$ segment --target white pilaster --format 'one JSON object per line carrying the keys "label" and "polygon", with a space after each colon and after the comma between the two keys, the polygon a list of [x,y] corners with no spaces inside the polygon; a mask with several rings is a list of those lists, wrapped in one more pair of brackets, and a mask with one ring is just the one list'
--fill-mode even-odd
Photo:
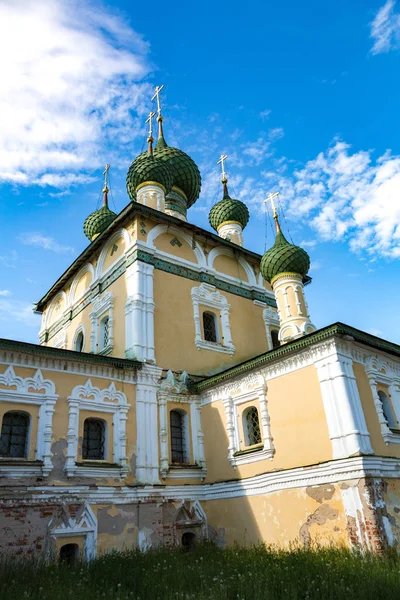
{"label": "white pilaster", "polygon": [[126,270],[127,301],[125,307],[126,351],[126,357],[155,362],[154,333],[154,309],[155,307],[153,286],[154,266],[137,260]]}
{"label": "white pilaster", "polygon": [[328,355],[315,362],[320,383],[323,401],[326,415],[329,434],[332,444],[334,458],[342,458],[357,454],[374,454],[372,448],[353,369],[353,362],[351,356],[345,351],[338,348],[335,343]]}
{"label": "white pilaster", "polygon": [[145,364],[138,372],[138,379],[136,389],[136,408],[137,432],[136,478],[138,483],[142,483],[155,484],[160,483],[159,474],[159,447],[158,424],[158,412],[157,393],[159,389],[159,380],[162,374],[162,369],[152,365]]}
{"label": "white pilaster", "polygon": [[240,246],[244,247],[243,236],[243,231],[242,227],[239,223],[235,222],[228,222],[222,224],[218,229],[218,235],[222,238],[227,239],[232,242]]}

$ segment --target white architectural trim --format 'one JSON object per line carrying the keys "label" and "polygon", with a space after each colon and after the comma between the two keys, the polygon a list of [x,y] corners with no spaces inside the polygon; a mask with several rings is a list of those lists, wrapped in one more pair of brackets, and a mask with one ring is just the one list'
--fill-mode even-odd
{"label": "white architectural trim", "polygon": [[[279,330],[280,325],[279,318],[277,311],[272,308],[273,307],[266,306],[263,311],[263,319],[265,327],[268,346],[268,349],[271,350],[273,349],[273,345],[272,341],[271,330],[274,329]],[[258,303],[258,301],[254,301],[254,303]]]}
{"label": "white architectural trim", "polygon": [[[51,450],[52,436],[52,423],[54,410],[54,406],[58,397],[55,392],[55,384],[50,380],[44,379],[40,370],[37,370],[33,377],[23,378],[16,375],[13,367],[11,364],[1,376],[0,374],[0,384],[6,387],[17,388],[8,390],[0,389],[0,402],[20,403],[28,405],[35,405],[39,406],[39,414],[37,430],[37,438],[35,442],[36,448],[36,460],[42,461],[41,472],[44,476],[48,476],[53,467],[51,459],[53,455]],[[25,466],[13,466],[9,465],[5,471],[11,477],[30,476],[30,468],[25,470]],[[0,473],[3,471],[0,458]]]}
{"label": "white architectural trim", "polygon": [[125,306],[125,354],[127,358],[134,358],[151,362],[155,362],[154,319],[154,311],[155,307],[154,296],[154,266],[140,261],[136,261],[127,268],[125,275],[126,280],[127,298]]}
{"label": "white architectural trim", "polygon": [[108,413],[113,414],[113,441],[112,462],[119,465],[119,476],[124,476],[129,470],[126,452],[126,427],[127,415],[129,407],[124,393],[116,390],[114,382],[107,388],[101,389],[94,387],[89,379],[84,386],[76,386],[68,398],[69,412],[69,420],[67,436],[67,456],[64,468],[68,477],[73,477],[79,473],[88,476],[115,477],[115,468],[110,470],[101,468],[101,462],[98,468],[91,466],[88,470],[85,466],[79,467],[76,463],[78,456],[79,416],[80,410]]}
{"label": "white architectural trim", "polygon": [[[172,372],[168,371],[166,378],[162,381],[158,392],[159,420],[160,455],[160,474],[162,479],[171,478],[185,479],[196,478],[204,479],[207,472],[205,461],[204,446],[204,436],[201,421],[201,411],[200,396],[189,394],[187,386],[188,376],[186,372],[182,373],[178,379]],[[170,464],[169,455],[170,443],[170,436],[169,415],[168,402],[177,403],[183,403],[189,406],[191,427],[190,438],[192,449],[192,461],[198,468],[177,467]]]}
{"label": "white architectural trim", "polygon": [[371,444],[369,435],[354,373],[352,357],[348,350],[335,344],[331,351],[326,353],[324,357],[315,362],[320,383],[330,439],[331,439],[334,458],[341,458],[359,453],[368,454],[374,454]]}
{"label": "white architectural trim", "polygon": [[55,348],[63,349],[67,349],[68,341],[68,337],[67,328],[60,330],[51,340],[50,339],[48,345]]}
{"label": "white architectural trim", "polygon": [[72,348],[70,348],[74,351],[76,351],[76,344],[78,335],[81,333],[83,334],[84,346],[85,346],[87,341],[85,328],[83,324],[80,324],[75,331],[73,338],[72,344]]}
{"label": "white architectural trim", "polygon": [[[89,315],[92,325],[92,329],[90,337],[90,351],[93,353],[97,353],[108,354],[112,352],[114,341],[114,298],[111,292],[107,291],[102,296],[98,296],[92,305],[92,309]],[[108,312],[109,320],[109,324],[108,345],[104,348],[99,348],[100,332],[100,324],[101,318]]]}
{"label": "white architectural trim", "polygon": [[396,432],[390,429],[385,417],[382,404],[378,394],[377,387],[379,383],[387,385],[390,396],[397,421],[400,421],[400,375],[392,369],[390,363],[375,356],[371,355],[365,361],[365,368],[368,378],[380,426],[382,436],[386,444],[392,443],[396,444],[400,444],[400,431]]}
{"label": "white architectural trim", "polygon": [[[68,298],[68,307],[72,307],[74,303],[81,299],[87,292],[92,284],[94,280],[95,276],[95,271],[93,266],[89,261],[80,269],[74,278],[72,282],[71,287]],[[91,273],[91,280],[87,288],[79,297],[75,297],[76,295],[76,291],[78,284],[80,280],[86,273]]]}
{"label": "white architectural trim", "polygon": [[[234,354],[235,348],[231,336],[231,331],[229,317],[230,306],[226,298],[213,286],[202,282],[198,287],[192,287],[191,294],[193,305],[195,329],[195,344],[198,349],[206,349],[230,354]],[[200,317],[200,305],[217,311],[220,316],[222,329],[223,343],[216,343],[207,341],[203,339],[202,330],[202,325]]]}
{"label": "white architectural trim", "polygon": [[[244,270],[246,274],[248,279],[247,283],[253,286],[257,286],[256,276],[252,268],[245,258],[241,255],[239,250],[236,254],[231,248],[229,248],[222,246],[217,246],[210,251],[208,255],[207,260],[208,266],[216,272],[220,273],[213,266],[215,259],[219,256],[226,256],[237,260]],[[229,276],[231,280],[242,281],[239,276],[236,278]]]}
{"label": "white architectural trim", "polygon": [[119,239],[123,238],[125,242],[125,247],[124,252],[122,256],[127,252],[132,244],[132,239],[128,229],[122,228],[117,231],[110,237],[100,253],[99,259],[96,268],[96,281],[102,277],[105,273],[109,273],[114,267],[116,262],[122,257],[120,255],[104,272],[104,264],[110,249]]}
{"label": "white architectural trim", "polygon": [[[167,233],[174,235],[178,238],[182,239],[192,248],[193,237],[186,232],[181,228],[173,225],[159,224],[150,230],[147,237],[147,245],[151,247],[156,248],[154,241],[162,234]],[[202,249],[198,243],[197,244],[193,251],[197,259],[198,264],[205,267],[207,266],[207,263],[205,255]],[[172,255],[168,254],[168,258]]]}
{"label": "white architectural trim", "polygon": [[157,393],[159,389],[159,383],[162,373],[162,369],[153,365],[148,364],[144,364],[142,369],[138,372],[138,376],[136,390],[136,415],[137,437],[136,460],[136,479],[138,483],[153,484],[159,484],[159,445]]}
{"label": "white architectural trim", "polygon": [[30,488],[30,495],[27,503],[50,501],[57,499],[64,501],[76,501],[76,499],[85,499],[92,504],[127,504],[139,501],[192,500],[207,501],[263,495],[293,489],[352,481],[357,482],[361,479],[369,478],[382,479],[400,479],[400,464],[397,458],[370,456],[356,456],[343,459],[338,459],[315,465],[310,465],[282,470],[274,470],[252,477],[207,484],[154,486],[150,485],[133,487],[129,486],[97,486],[93,488],[87,485],[41,486]]}
{"label": "white architectural trim", "polygon": [[97,520],[87,501],[85,501],[78,511],[76,517],[72,518],[67,507],[64,503],[58,512],[52,519],[49,524],[49,536],[55,540],[59,538],[77,537],[84,536],[84,553],[83,560],[91,560],[96,557],[97,541]]}
{"label": "white architectural trim", "polygon": [[[228,459],[235,468],[242,465],[272,458],[275,452],[270,427],[270,421],[268,411],[266,392],[266,385],[262,378],[248,378],[243,391],[238,395],[226,397],[223,401],[226,419],[226,425],[229,443],[228,450]],[[260,425],[260,429],[262,436],[263,447],[244,454],[235,454],[243,450],[240,441],[239,410],[239,406],[244,403],[254,401],[257,407],[257,399],[260,408],[259,413]]]}
{"label": "white architectural trim", "polygon": [[[44,329],[48,328],[50,324],[53,326],[56,323],[64,316],[64,312],[69,308],[68,304],[68,300],[65,291],[60,291],[54,298],[51,303],[46,315]],[[53,312],[60,298],[63,302],[63,308],[59,318],[52,323],[51,322],[51,318]]]}

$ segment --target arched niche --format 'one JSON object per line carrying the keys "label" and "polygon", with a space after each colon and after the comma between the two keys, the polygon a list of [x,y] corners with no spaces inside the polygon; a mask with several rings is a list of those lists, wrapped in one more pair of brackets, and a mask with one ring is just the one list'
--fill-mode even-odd
{"label": "arched niche", "polygon": [[[180,228],[163,224],[160,224],[151,229],[148,233],[147,240],[148,245],[158,250],[156,243],[157,238],[167,233],[186,243],[193,252],[196,258],[197,263],[202,266],[206,266],[206,260],[205,255],[198,243],[193,244],[193,237],[187,233],[187,232]],[[175,255],[180,256],[177,252]],[[169,251],[170,255],[171,251]]]}
{"label": "arched niche", "polygon": [[109,240],[108,240],[100,254],[96,270],[96,277],[100,277],[105,272],[120,258],[131,244],[131,237],[128,231],[124,227],[113,234]]}
{"label": "arched niche", "polygon": [[66,293],[64,291],[60,291],[55,297],[51,303],[47,314],[46,323],[46,327],[48,327],[58,320],[61,317],[68,306],[67,297]]}
{"label": "arched niche", "polygon": [[94,278],[95,274],[94,268],[91,263],[87,263],[77,274],[74,279],[70,289],[69,298],[69,305],[72,306],[74,302],[83,297],[89,288]]}
{"label": "arched niche", "polygon": [[245,258],[238,254],[235,257],[235,253],[230,248],[220,247],[216,247],[211,250],[208,256],[208,266],[216,270],[236,279],[240,279],[252,285],[257,285],[257,282],[255,274],[252,268]]}
{"label": "arched niche", "polygon": [[166,232],[157,237],[154,243],[155,247],[165,253],[174,255],[180,258],[191,262],[198,263],[197,257],[191,245],[184,239],[180,236],[175,235],[174,233]]}

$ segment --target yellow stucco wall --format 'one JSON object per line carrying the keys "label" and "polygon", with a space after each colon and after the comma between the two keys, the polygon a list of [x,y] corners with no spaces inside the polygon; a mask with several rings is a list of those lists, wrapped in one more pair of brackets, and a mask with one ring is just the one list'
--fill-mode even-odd
{"label": "yellow stucco wall", "polygon": [[[238,466],[235,471],[228,460],[228,440],[225,411],[222,400],[202,406],[202,416],[206,461],[208,470],[206,482],[252,476],[265,472],[280,469],[285,469],[314,464],[332,459],[332,451],[317,374],[314,366],[310,366],[268,381],[267,396],[271,433],[275,450],[274,458]],[[242,411],[242,404],[237,408]]]}
{"label": "yellow stucco wall", "polygon": [[[377,413],[374,403],[372,392],[364,366],[362,364],[354,362],[353,367],[365,417],[368,430],[370,434],[371,444],[376,455],[392,456],[400,459],[400,444],[389,443],[387,446],[383,439]],[[389,395],[386,386],[378,386],[377,390],[381,389]]]}
{"label": "yellow stucco wall", "polygon": [[155,269],[154,276],[155,322],[155,351],[157,364],[167,367],[173,370],[185,370],[193,374],[206,374],[227,368],[268,350],[264,323],[262,315],[263,308],[255,305],[253,301],[227,292],[222,292],[231,306],[230,313],[231,334],[236,350],[233,356],[206,349],[197,350],[195,343],[195,326],[191,291],[193,287],[198,287],[200,283]]}
{"label": "yellow stucco wall", "polygon": [[208,523],[215,531],[219,543],[232,545],[236,542],[245,545],[255,544],[263,542],[288,548],[291,543],[307,544],[313,541],[326,546],[331,543],[347,545],[346,521],[341,493],[337,485],[331,484],[306,488],[288,489],[273,493],[239,498],[208,501],[203,503],[208,519]]}

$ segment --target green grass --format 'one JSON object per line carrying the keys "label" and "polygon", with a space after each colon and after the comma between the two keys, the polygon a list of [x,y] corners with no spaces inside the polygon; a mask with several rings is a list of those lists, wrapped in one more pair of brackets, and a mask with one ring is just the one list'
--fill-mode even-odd
{"label": "green grass", "polygon": [[210,600],[309,599],[328,600],[332,599],[393,600],[400,598],[400,557],[394,550],[382,556],[369,554],[362,556],[345,549],[326,548],[281,550],[263,546],[220,549],[210,544],[204,544],[187,553],[179,549],[158,549],[142,553],[137,551],[110,554],[99,558],[88,564],[78,564],[73,567],[41,564],[33,561],[24,562],[5,558],[0,564],[0,600],[90,600],[94,599],[161,600],[183,599]]}

